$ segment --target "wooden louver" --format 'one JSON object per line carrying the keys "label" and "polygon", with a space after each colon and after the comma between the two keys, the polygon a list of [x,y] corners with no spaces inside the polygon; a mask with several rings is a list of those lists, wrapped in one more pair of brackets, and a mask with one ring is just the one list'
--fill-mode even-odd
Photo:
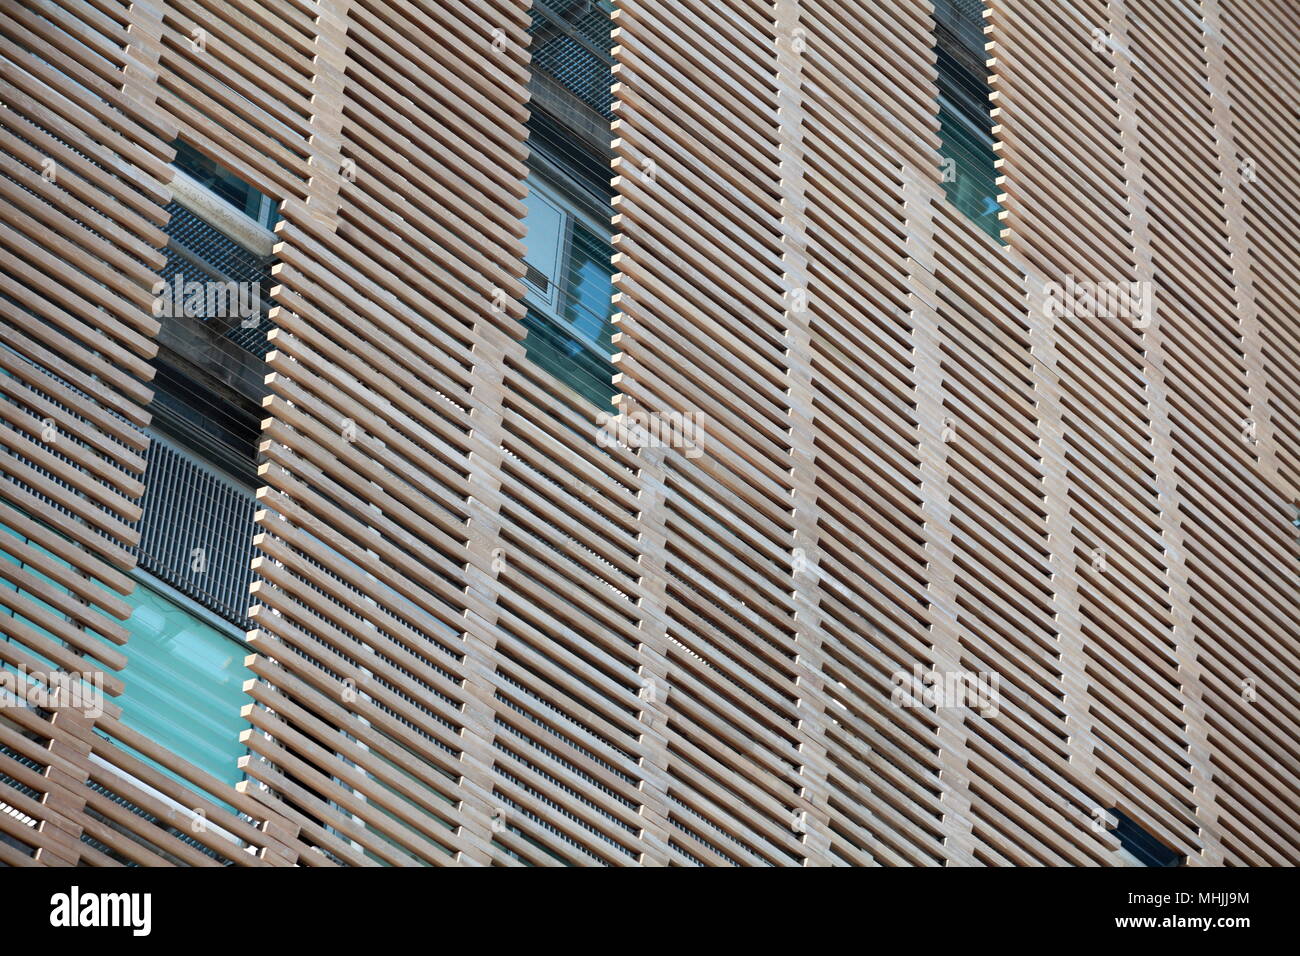
{"label": "wooden louver", "polygon": [[[1106,822],[1116,808],[1191,865],[1300,863],[1300,673],[1298,484],[1300,335],[1288,282],[1300,269],[1293,218],[1299,11],[1285,0],[1101,0],[984,3],[1006,245],[995,243],[943,198],[932,19],[925,3],[770,0],[619,2],[613,21],[617,409],[597,409],[527,359],[522,342],[529,3],[507,0],[448,5],[389,0],[97,2],[8,4],[0,11],[4,480],[0,482],[1,661],[107,669],[110,696],[121,690],[127,605],[158,322],[149,314],[177,135],[281,203],[257,516],[244,784],[232,789],[124,726],[114,705],[92,720],[69,708],[0,708],[0,862],[49,864],[1116,865],[1128,860]],[[701,416],[704,447],[603,447],[596,413]],[[996,674],[996,708],[897,706],[899,673]],[[1147,289],[1154,313],[1136,320],[1053,309],[1050,290],[1077,280]]]}

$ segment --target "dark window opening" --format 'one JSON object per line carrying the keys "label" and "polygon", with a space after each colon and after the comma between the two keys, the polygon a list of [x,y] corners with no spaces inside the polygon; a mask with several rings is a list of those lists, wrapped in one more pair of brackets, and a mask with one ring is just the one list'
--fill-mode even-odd
{"label": "dark window opening", "polygon": [[942,182],[949,201],[990,236],[1001,241],[996,162],[989,95],[982,13],[984,0],[935,0],[936,39],[935,46],[938,75]]}
{"label": "dark window opening", "polygon": [[1124,849],[1146,866],[1153,867],[1174,867],[1182,865],[1184,861],[1183,856],[1165,846],[1130,817],[1117,808],[1110,810],[1118,822],[1113,831]]}
{"label": "dark window opening", "polygon": [[[272,256],[257,255],[180,203],[174,201],[167,207],[171,217],[166,228],[168,243],[164,250],[168,262],[158,276],[165,284],[161,318],[188,318],[201,320],[214,333],[222,336],[260,359],[268,352],[267,334],[272,326],[269,320]],[[199,297],[194,296],[195,282],[203,287]]]}
{"label": "dark window opening", "polygon": [[180,170],[229,204],[240,210],[260,226],[271,230],[279,218],[277,203],[219,163],[206,156],[189,144],[177,138],[172,145],[177,150],[173,164]]}
{"label": "dark window opening", "polygon": [[157,361],[154,381],[155,397],[150,409],[153,416],[153,425],[196,455],[233,475],[239,476],[252,486],[256,465],[261,418],[256,408],[242,398],[199,380],[192,370],[180,369],[168,362]]}
{"label": "dark window opening", "polygon": [[587,0],[535,4],[532,16],[534,86],[544,78],[553,85],[536,98],[528,125],[530,153],[525,246],[526,326],[525,350],[529,359],[605,411],[614,397],[612,353],[613,276],[610,219],[612,212],[610,110],[612,79],[610,3]]}
{"label": "dark window opening", "polygon": [[[261,229],[237,238],[205,219],[206,199],[188,187],[168,207],[166,262],[157,277],[154,313],[160,324],[151,411],[156,439],[149,448],[138,552],[141,567],[191,600],[242,629],[247,629],[248,586],[252,578],[253,503],[250,489],[257,484],[256,465],[267,364],[272,257],[252,248],[261,241]],[[214,195],[247,214],[261,228],[274,220],[275,204],[256,189],[187,144],[177,141],[175,165]],[[204,543],[204,573],[193,572],[193,539]]]}
{"label": "dark window opening", "polygon": [[[158,275],[154,311],[160,325],[154,402],[151,407],[156,427],[192,452],[251,485],[254,475],[269,340],[273,257],[248,247],[255,239],[230,236],[185,203],[183,197],[168,205],[166,263]],[[175,165],[220,198],[242,210],[262,227],[274,220],[276,203],[223,167],[178,139]]]}

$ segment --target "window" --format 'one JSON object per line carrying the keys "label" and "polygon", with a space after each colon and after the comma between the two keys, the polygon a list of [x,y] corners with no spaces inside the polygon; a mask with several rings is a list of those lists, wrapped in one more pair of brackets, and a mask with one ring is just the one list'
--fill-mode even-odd
{"label": "window", "polygon": [[175,166],[191,178],[234,207],[242,212],[260,226],[271,230],[279,218],[277,205],[273,200],[242,180],[221,164],[209,158],[184,141],[178,139],[172,144],[176,151]]}
{"label": "window", "polygon": [[1000,241],[999,203],[992,123],[982,21],[983,0],[935,0],[936,38],[935,48],[938,73],[940,136],[942,141],[942,181],[949,201],[987,233]]}
{"label": "window", "polygon": [[155,401],[151,407],[157,426],[192,450],[235,474],[252,473],[259,431],[269,340],[274,235],[268,230],[278,216],[277,203],[192,146],[177,139],[175,165],[182,174],[173,182],[174,200],[168,207],[166,259],[155,287],[155,314],[160,322]]}
{"label": "window", "polygon": [[[255,503],[243,484],[252,484],[264,377],[272,234],[276,203],[189,145],[177,142],[178,183],[167,232],[166,260],[152,294],[160,325],[152,440],[148,452],[135,592],[130,596],[122,696],[115,698],[125,724],[221,780],[233,784],[243,778],[236,761],[246,751],[238,736],[247,726],[239,711],[247,701],[241,686],[252,675],[243,664],[247,651],[239,636],[246,627]],[[70,611],[68,588],[40,572],[52,563],[70,574],[70,567],[12,528],[0,524],[0,616],[15,619],[59,644],[51,632]],[[36,407],[24,401],[24,386],[6,389],[6,399],[31,416]],[[38,507],[27,516],[35,523],[47,517]],[[201,572],[195,568],[195,548],[203,551]],[[172,445],[159,437],[159,431],[180,440]],[[95,633],[93,614],[84,629]]]}
{"label": "window", "polygon": [[[5,561],[14,567],[0,572],[0,590],[13,593],[0,594],[0,613],[38,631],[45,637],[62,646],[63,642],[44,629],[39,622],[21,616],[18,611],[19,603],[28,601],[38,609],[61,619],[63,615],[59,609],[43,600],[36,594],[22,589],[11,577],[17,576],[11,573],[21,571],[34,575],[45,585],[62,596],[71,595],[67,587],[50,578],[12,553],[14,542],[0,538],[0,561]],[[70,565],[24,535],[6,525],[0,524],[0,535],[13,537],[17,544],[24,545],[65,571],[72,570]],[[63,669],[33,650],[32,655],[42,666],[55,670]],[[0,666],[17,674],[19,670],[6,661],[0,661]],[[0,634],[0,639],[7,642],[11,640],[7,635]]]}
{"label": "window", "polygon": [[544,190],[536,179],[530,179],[529,194],[525,201],[527,210],[525,221],[527,227],[525,263],[527,267],[526,279],[529,289],[528,299],[533,304],[554,313],[557,302],[557,292],[561,275],[561,256],[564,249],[566,233],[566,215],[559,203]]}
{"label": "window", "polygon": [[534,67],[552,77],[580,102],[607,121],[612,119],[612,85],[610,71],[612,59],[609,52],[613,7],[611,0],[551,0],[547,4],[537,3],[530,9],[531,23],[528,31],[532,38],[530,49]]}
{"label": "window", "polygon": [[[166,285],[164,292],[166,299],[160,306],[164,318],[190,317],[199,319],[246,351],[263,358],[268,350],[267,333],[272,326],[266,316],[271,306],[270,299],[272,256],[255,253],[243,243],[204,218],[203,214],[175,201],[168,208],[171,217],[165,230],[168,240],[164,253],[168,261],[158,276]],[[192,295],[190,283],[201,283],[204,291],[199,308],[191,308]]]}
{"label": "window", "polygon": [[254,675],[242,664],[247,651],[243,645],[182,604],[168,599],[159,591],[139,583],[128,600],[134,610],[125,625],[131,634],[124,650],[129,662],[121,675],[126,689],[117,701],[123,708],[123,722],[191,763],[232,785],[243,779],[236,760],[246,752],[238,734],[248,727],[239,710],[248,701],[242,690],[243,682]]}
{"label": "window", "polygon": [[[164,586],[139,583],[127,600],[134,610],[127,621],[126,667],[118,674],[126,689],[112,701],[122,708],[122,722],[223,781],[233,784],[243,778],[236,761],[246,752],[238,734],[247,726],[238,713],[245,702],[242,682],[254,675],[242,664],[247,650],[234,636],[235,629],[214,619],[178,595],[164,595]],[[34,575],[59,594],[68,595],[68,589],[8,553],[12,548],[0,548],[0,558]],[[63,616],[57,608],[18,588],[0,574],[0,591],[13,591],[48,613]],[[13,529],[0,524],[0,535],[12,536],[67,570],[70,566]],[[5,594],[0,593],[0,613],[15,617],[58,642],[36,622],[19,618]]]}
{"label": "window", "polygon": [[613,395],[612,334],[613,250],[607,239],[608,227],[600,227],[589,202],[559,184],[560,177],[548,178],[535,171],[528,179],[529,194],[526,200],[525,277],[527,314],[524,323],[529,333],[524,343],[528,357],[603,409]]}
{"label": "window", "polygon": [[1109,811],[1115,816],[1117,823],[1113,831],[1124,849],[1145,866],[1154,867],[1173,867],[1182,865],[1184,861],[1182,856],[1164,845],[1134,820],[1116,807]]}
{"label": "window", "polygon": [[241,633],[254,627],[247,617],[253,574],[252,570],[255,502],[252,475],[245,475],[245,483],[228,476],[171,441],[153,434],[148,452],[141,520],[136,525],[141,534],[139,544],[132,549],[139,559],[139,567],[188,599],[230,623]]}
{"label": "window", "polygon": [[550,0],[531,9],[531,114],[527,123],[530,149],[527,208],[525,352],[533,362],[605,411],[616,392],[612,382],[612,272],[610,159],[612,155],[612,3],[608,0]]}

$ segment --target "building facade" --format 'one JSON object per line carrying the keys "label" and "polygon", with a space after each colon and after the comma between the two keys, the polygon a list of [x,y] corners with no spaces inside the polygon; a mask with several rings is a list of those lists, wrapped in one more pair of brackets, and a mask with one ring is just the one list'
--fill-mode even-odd
{"label": "building facade", "polygon": [[1268,866],[1300,863],[1299,323],[1295,303],[1300,10],[1289,0],[942,0],[657,2],[590,0],[22,0],[0,6],[0,363],[0,862],[9,865],[565,865]]}

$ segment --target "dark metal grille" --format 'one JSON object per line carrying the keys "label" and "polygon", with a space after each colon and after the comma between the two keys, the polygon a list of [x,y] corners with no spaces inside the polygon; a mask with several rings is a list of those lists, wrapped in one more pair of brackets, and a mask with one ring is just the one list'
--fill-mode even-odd
{"label": "dark metal grille", "polygon": [[[138,557],[140,567],[212,612],[246,629],[251,571],[254,500],[251,495],[153,435],[146,453],[145,492],[141,502],[142,516],[135,526],[141,533],[140,544],[132,550]],[[61,443],[76,441],[70,433],[60,429],[49,451],[71,466],[73,460],[57,451]],[[37,488],[13,478],[9,479],[55,509],[69,513]],[[194,548],[204,547],[204,573],[192,572]],[[70,485],[29,461],[48,483],[70,489]],[[71,418],[85,421],[61,403],[53,402]],[[75,393],[79,390],[43,369],[50,377]],[[9,399],[22,410],[33,411],[15,399]]]}
{"label": "dark metal grille", "polygon": [[[165,231],[171,241],[163,251],[168,261],[158,275],[170,286],[178,272],[184,281],[231,281],[256,283],[260,290],[261,317],[255,326],[245,328],[238,320],[230,324],[222,333],[242,348],[263,359],[270,349],[266,336],[274,326],[266,316],[270,306],[271,268],[275,259],[254,254],[178,202],[174,201],[166,207],[171,217]],[[207,322],[213,317],[201,316]]]}
{"label": "dark metal grille", "polygon": [[[125,798],[95,781],[87,781],[87,787],[118,804],[133,814],[160,828],[165,833],[177,839],[223,866],[232,866],[233,862],[200,842],[182,829],[171,826]],[[180,866],[182,861],[155,844],[146,844],[147,848]],[[107,847],[97,841],[87,840],[87,842],[102,852],[113,853]],[[245,814],[239,814],[246,821],[251,819]],[[125,865],[135,865],[129,860]]]}
{"label": "dark metal grille", "polygon": [[[39,773],[45,773],[45,766],[6,746],[0,746],[0,760],[13,761]],[[15,778],[0,770],[0,786],[7,786],[20,792],[32,799],[38,801],[44,797],[42,793],[20,782]],[[0,763],[0,768],[5,764]]]}
{"label": "dark metal grille", "polygon": [[[45,767],[20,753],[5,746],[0,746],[0,812],[21,825],[34,829],[37,825],[37,821],[6,801],[6,790],[13,790],[32,800],[39,802],[43,799],[43,794],[4,772],[3,768],[7,762],[11,761],[39,773],[44,772]],[[5,832],[0,832],[0,841],[28,856],[34,855],[34,848],[13,835]]]}
{"label": "dark metal grille", "polygon": [[[250,494],[196,463],[156,437],[149,446],[142,519],[138,525],[142,537],[137,550],[141,567],[199,604],[247,630],[251,625],[247,618],[251,573],[254,500]],[[195,570],[195,550],[202,549],[202,570]]]}
{"label": "dark metal grille", "polygon": [[611,26],[612,3],[607,0],[562,0],[551,3],[535,3],[531,12],[532,60],[534,67],[549,74],[584,103],[608,119],[612,119]]}

